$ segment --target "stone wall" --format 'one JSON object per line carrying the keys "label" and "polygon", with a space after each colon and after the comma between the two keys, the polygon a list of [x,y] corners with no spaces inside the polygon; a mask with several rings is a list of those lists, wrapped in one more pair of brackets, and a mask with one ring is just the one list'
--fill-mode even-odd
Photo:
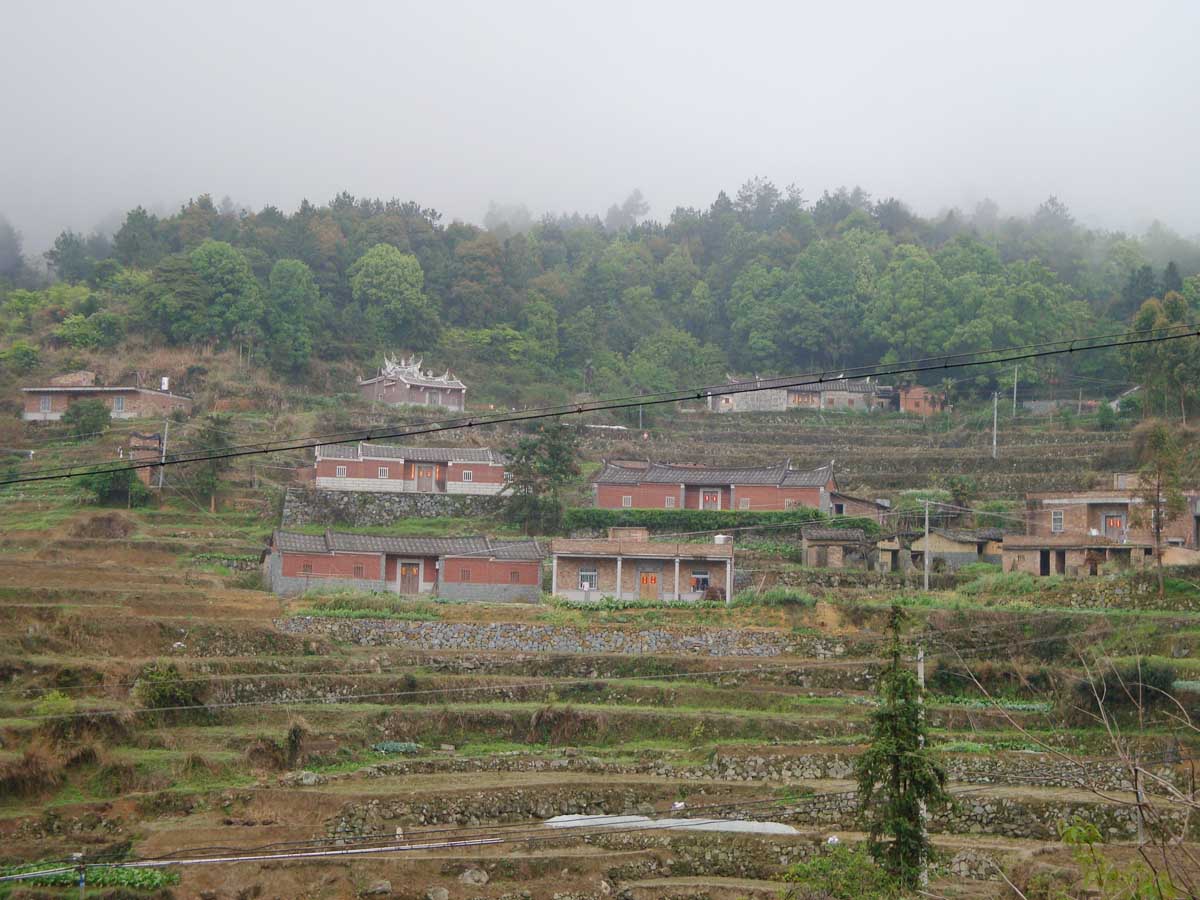
{"label": "stone wall", "polygon": [[391,524],[403,518],[454,517],[487,516],[497,510],[502,499],[497,497],[466,494],[393,494],[289,488],[284,499],[281,526],[285,528],[303,525],[350,526],[359,527]]}
{"label": "stone wall", "polygon": [[414,649],[441,650],[692,655],[731,657],[803,656],[813,658],[845,657],[850,649],[848,642],[832,637],[797,635],[779,631],[749,629],[687,628],[593,628],[522,623],[417,622],[376,619],[340,619],[300,616],[274,620],[278,630],[291,635],[323,635],[339,641],[365,646],[393,646]]}

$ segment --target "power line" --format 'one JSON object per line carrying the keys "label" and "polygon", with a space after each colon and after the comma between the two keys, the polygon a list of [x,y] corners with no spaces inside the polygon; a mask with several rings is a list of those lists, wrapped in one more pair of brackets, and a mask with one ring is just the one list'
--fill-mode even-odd
{"label": "power line", "polygon": [[[211,454],[185,455],[115,467],[77,471],[75,467],[60,467],[69,471],[57,474],[43,474],[0,480],[0,485],[64,479],[166,465],[174,465],[314,448],[324,443],[347,443],[357,440],[405,438],[512,422],[525,422],[591,412],[678,403],[685,400],[784,388],[844,381],[856,376],[841,373],[836,375],[819,374],[785,378],[687,389],[608,400],[565,405],[540,411],[507,415],[458,418],[430,424],[414,430],[379,433],[369,429],[359,437],[335,441],[304,439],[273,447],[263,446],[264,442]],[[1200,336],[1199,329],[1150,337],[1143,337],[1078,347],[1074,345],[1090,339],[1063,340],[1025,346],[1031,348],[1054,346],[1051,350],[1033,349],[995,359],[961,361],[970,356],[1005,351],[979,351],[973,354],[957,354],[917,361],[941,360],[930,365],[910,364],[879,370],[875,366],[872,375],[897,375],[989,365],[1110,348],[1162,342],[1185,337]],[[1125,332],[1126,337],[1137,332]]]}

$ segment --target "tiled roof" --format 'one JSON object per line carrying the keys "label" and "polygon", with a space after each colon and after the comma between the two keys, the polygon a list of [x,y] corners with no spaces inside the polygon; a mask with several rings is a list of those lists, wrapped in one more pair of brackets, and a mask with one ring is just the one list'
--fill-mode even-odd
{"label": "tiled roof", "polygon": [[762,467],[724,468],[692,467],[653,463],[648,468],[636,468],[609,464],[594,478],[597,484],[680,484],[700,486],[741,485],[822,486],[826,484],[831,474],[829,465],[809,472],[788,469],[789,464],[786,460],[781,463]]}
{"label": "tiled roof", "polygon": [[975,543],[1005,540],[1002,529],[988,528],[975,530],[959,529],[933,528],[932,532],[953,541],[964,543]]}
{"label": "tiled roof", "polygon": [[675,557],[688,558],[734,558],[733,544],[701,543],[683,543],[639,541],[568,539],[554,539],[549,550],[555,555],[615,556],[662,559]]}
{"label": "tiled roof", "polygon": [[318,553],[339,552],[380,553],[395,555],[452,557],[457,556],[491,557],[507,560],[538,560],[546,557],[546,550],[535,540],[494,541],[484,536],[450,538],[354,534],[328,531],[321,535],[312,535],[294,532],[276,531],[273,536],[272,544],[275,549],[285,552]]}
{"label": "tiled roof", "polygon": [[489,448],[440,448],[410,447],[364,442],[321,445],[318,449],[319,457],[326,459],[393,459],[422,462],[442,462],[485,463],[493,465],[503,465],[506,459],[503,455]]}
{"label": "tiled roof", "polygon": [[824,486],[833,475],[831,464],[809,471],[789,470],[783,479],[782,486],[787,487],[817,487]]}
{"label": "tiled roof", "polygon": [[547,554],[547,549],[537,541],[533,540],[499,541],[493,540],[490,547],[490,551],[494,558],[500,560],[539,560],[545,558]]}
{"label": "tiled roof", "polygon": [[1056,534],[1043,536],[1017,535],[1007,535],[1004,540],[1004,549],[1009,550],[1024,550],[1055,547],[1056,548],[1096,548],[1123,547],[1133,549],[1145,549],[1153,545],[1146,542],[1132,542],[1122,543],[1103,536],[1080,536]]}
{"label": "tiled roof", "polygon": [[[817,376],[799,375],[756,379],[752,377],[741,379],[729,378],[730,385],[754,385],[761,388],[787,389],[802,392],[811,392],[815,393],[835,391],[841,391],[853,393],[871,393],[892,388],[862,379],[843,379],[827,378],[823,381],[817,381]],[[718,388],[712,392],[718,395],[723,392]]]}
{"label": "tiled roof", "polygon": [[844,529],[825,527],[813,527],[809,528],[802,528],[802,534],[805,540],[850,543],[859,543],[865,541],[865,533],[864,529],[848,528]]}

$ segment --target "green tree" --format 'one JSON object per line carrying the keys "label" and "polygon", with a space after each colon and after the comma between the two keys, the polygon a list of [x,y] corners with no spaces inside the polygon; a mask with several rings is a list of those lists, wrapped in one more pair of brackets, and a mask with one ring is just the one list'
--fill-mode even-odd
{"label": "green tree", "polygon": [[108,406],[99,399],[84,399],[72,403],[63,414],[60,421],[67,425],[74,436],[81,439],[107,430],[111,420],[111,414]]}
{"label": "green tree", "polygon": [[95,261],[89,254],[87,244],[83,236],[69,229],[59,234],[54,243],[53,247],[44,254],[45,259],[57,278],[70,282],[86,281],[90,278]]}
{"label": "green tree", "polygon": [[1132,506],[1134,523],[1150,529],[1153,537],[1159,597],[1163,597],[1165,590],[1162,557],[1163,535],[1168,526],[1185,512],[1187,503],[1183,490],[1184,477],[1190,466],[1183,444],[1178,435],[1163,421],[1149,421],[1135,432],[1134,442],[1139,464],[1136,495],[1141,502]]}
{"label": "green tree", "polygon": [[146,505],[151,497],[151,492],[137,476],[137,471],[130,469],[113,469],[87,475],[80,477],[80,484],[92,497],[96,504],[117,504],[133,507]]}
{"label": "green tree", "polygon": [[255,341],[261,337],[264,306],[261,290],[244,255],[230,244],[221,241],[205,240],[189,254],[192,266],[205,290],[205,314],[200,338],[216,345],[230,339],[237,344],[240,354],[243,348],[249,351]]}
{"label": "green tree", "polygon": [[122,226],[113,237],[113,252],[119,262],[126,267],[147,268],[155,266],[168,252],[159,230],[159,219],[139,206],[128,212]]}
{"label": "green tree", "polygon": [[356,261],[350,269],[350,283],[353,298],[361,307],[373,331],[389,342],[414,349],[433,344],[441,327],[436,307],[423,291],[425,275],[416,257],[385,244],[377,244]]}
{"label": "green tree", "polygon": [[40,359],[40,354],[37,347],[24,340],[16,340],[5,350],[0,352],[0,362],[6,369],[18,374],[24,374],[37,367]]}
{"label": "green tree", "polygon": [[505,510],[507,519],[521,524],[526,534],[550,534],[560,530],[563,514],[562,492],[571,479],[579,475],[578,456],[578,440],[574,429],[562,422],[553,421],[540,427],[535,433],[522,436],[508,452],[508,470],[510,474],[509,494]]}
{"label": "green tree", "polygon": [[871,714],[871,738],[867,750],[856,759],[855,768],[861,815],[868,827],[868,848],[875,859],[908,890],[917,888],[929,859],[930,843],[925,831],[924,816],[948,805],[951,799],[945,789],[946,775],[928,750],[920,689],[914,672],[902,666],[900,637],[903,611],[893,605],[890,624],[892,636],[890,665],[880,676],[877,691],[879,705]]}
{"label": "green tree", "polygon": [[210,498],[210,511],[216,513],[217,501],[223,475],[231,468],[232,460],[220,456],[233,445],[232,432],[232,416],[227,413],[211,413],[202,419],[194,440],[194,445],[188,449],[196,454],[211,457],[195,463],[191,475],[191,481],[196,490]]}
{"label": "green tree", "polygon": [[275,263],[269,275],[266,305],[266,321],[268,336],[268,355],[273,367],[279,372],[298,372],[307,366],[312,350],[311,329],[317,322],[320,299],[319,290],[308,266],[299,260],[285,259]]}

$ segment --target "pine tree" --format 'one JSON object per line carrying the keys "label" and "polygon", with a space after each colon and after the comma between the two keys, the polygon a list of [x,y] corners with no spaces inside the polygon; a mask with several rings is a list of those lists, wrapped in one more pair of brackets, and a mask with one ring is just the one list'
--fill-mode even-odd
{"label": "pine tree", "polygon": [[868,829],[868,848],[876,860],[905,887],[915,889],[919,884],[929,856],[930,844],[924,828],[924,813],[946,807],[951,801],[945,789],[946,773],[935,761],[926,745],[925,726],[921,703],[921,690],[914,672],[901,666],[900,632],[904,614],[898,606],[893,606],[890,623],[892,633],[891,664],[881,677],[877,689],[879,706],[872,714],[872,733],[869,747],[857,760],[855,770],[860,801],[860,815]]}

